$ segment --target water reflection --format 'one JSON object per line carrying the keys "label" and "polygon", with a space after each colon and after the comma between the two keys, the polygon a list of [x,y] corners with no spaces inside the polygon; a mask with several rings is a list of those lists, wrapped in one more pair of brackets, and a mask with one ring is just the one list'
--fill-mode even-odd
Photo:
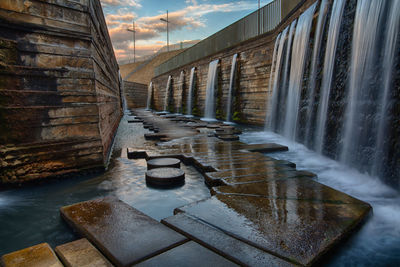
{"label": "water reflection", "polygon": [[296,163],[298,169],[303,169],[314,172],[318,175],[318,182],[332,187],[368,203],[373,207],[373,214],[361,228],[361,229],[352,235],[351,238],[336,251],[325,265],[330,266],[399,266],[400,262],[400,197],[399,193],[384,184],[376,177],[372,177],[345,166],[333,160],[319,155],[314,152],[309,150],[303,145],[291,142],[274,133],[256,132],[248,132],[241,135],[241,140],[247,143],[275,142],[280,144],[289,146],[289,151],[270,154],[275,158],[292,161]]}
{"label": "water reflection", "polygon": [[145,160],[129,160],[126,156],[126,147],[135,147],[139,149],[146,149],[151,148],[150,143],[144,140],[143,134],[149,131],[143,129],[142,125],[134,123],[128,124],[125,118],[121,123],[115,140],[113,156],[108,171],[101,174],[86,176],[51,182],[47,184],[0,191],[0,255],[44,242],[48,242],[52,247],[78,238],[59,216],[59,208],[63,206],[100,197],[111,195],[119,198],[137,209],[158,220],[173,215],[174,208],[202,199],[206,198],[210,195],[208,189],[204,184],[203,177],[192,167],[181,165],[186,174],[186,184],[174,190],[166,190],[147,187],[145,181],[145,172],[147,168]]}

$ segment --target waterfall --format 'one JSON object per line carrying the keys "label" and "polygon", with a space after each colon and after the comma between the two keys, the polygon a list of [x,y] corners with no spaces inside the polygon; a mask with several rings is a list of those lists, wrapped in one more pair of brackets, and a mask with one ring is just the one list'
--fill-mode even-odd
{"label": "waterfall", "polygon": [[300,97],[302,86],[304,70],[307,54],[309,40],[312,22],[313,17],[316,5],[315,3],[309,8],[299,17],[293,42],[290,72],[288,94],[288,98],[286,104],[287,108],[285,116],[284,127],[283,133],[288,139],[294,140],[296,136],[299,108]]}
{"label": "waterfall", "polygon": [[317,25],[314,37],[314,46],[312,59],[311,64],[311,69],[308,90],[308,99],[309,101],[307,107],[307,116],[305,137],[307,145],[309,145],[312,137],[312,126],[314,119],[313,112],[315,104],[316,84],[318,65],[319,67],[319,60],[322,41],[323,32],[324,32],[329,4],[328,5],[328,0],[322,0],[321,2],[317,24]]}
{"label": "waterfall", "polygon": [[315,139],[315,150],[321,154],[324,143],[325,130],[326,122],[328,118],[328,105],[330,94],[333,75],[335,60],[336,51],[339,34],[344,8],[346,1],[344,0],[336,0],[333,5],[331,15],[328,32],[327,43],[324,60],[323,73],[323,77],[321,86],[317,117]]}
{"label": "waterfall", "polygon": [[170,88],[171,80],[172,79],[171,75],[169,75],[166,87],[164,99],[164,106],[163,111],[167,111],[168,107],[168,101]]}
{"label": "waterfall", "polygon": [[285,61],[283,66],[282,75],[282,84],[278,90],[282,91],[278,94],[277,105],[276,103],[277,108],[272,112],[275,112],[273,116],[271,113],[270,119],[274,121],[271,125],[271,129],[279,132],[283,132],[283,123],[282,114],[285,114],[286,110],[286,102],[288,91],[288,86],[287,88],[289,71],[290,66],[291,50],[293,39],[295,29],[297,24],[297,20],[294,20],[290,26],[288,39],[286,47],[285,57]]}
{"label": "waterfall", "polygon": [[375,65],[375,60],[378,38],[379,26],[385,1],[381,0],[368,1],[364,0],[359,0],[357,6],[356,15],[354,25],[352,49],[350,72],[348,91],[347,97],[348,101],[346,109],[345,125],[340,158],[342,162],[358,165],[363,168],[373,163],[371,157],[372,151],[368,151],[371,146],[370,142],[374,142],[371,138],[375,129],[369,128],[375,125],[372,111],[375,93],[371,92],[374,74],[376,70]]}
{"label": "waterfall", "polygon": [[[330,11],[328,0],[322,0],[320,6],[313,39],[313,53],[307,51],[315,4],[303,13],[297,21],[293,21],[289,29],[284,29],[276,39],[269,83],[272,91],[268,104],[266,128],[282,134],[289,139],[303,142],[321,154],[325,154],[361,171],[381,177],[385,181],[398,187],[400,183],[398,176],[399,170],[398,134],[399,130],[398,122],[398,71],[395,67],[399,63],[400,1],[380,0],[358,0],[354,11],[346,0],[334,0]],[[351,52],[340,50],[351,41]],[[294,27],[293,44],[291,39]],[[319,81],[318,73],[322,74]],[[329,11],[329,26],[327,20]],[[309,53],[311,58],[307,59]]]}
{"label": "waterfall", "polygon": [[188,91],[187,106],[187,110],[186,114],[190,116],[192,115],[192,105],[193,97],[194,85],[194,81],[195,67],[193,67],[191,68],[190,77],[190,81]]}
{"label": "waterfall", "polygon": [[228,98],[226,116],[226,121],[231,122],[232,120],[232,111],[233,99],[234,87],[234,83],[236,75],[236,70],[237,54],[234,54],[232,60],[230,76],[230,80]]}
{"label": "waterfall", "polygon": [[[272,64],[276,65],[275,66],[275,70],[274,74],[270,76],[270,80],[269,84],[272,85],[272,88],[269,88],[270,92],[268,100],[269,101],[267,115],[267,119],[266,117],[268,128],[271,128],[275,121],[274,117],[270,115],[272,114],[276,114],[276,110],[278,105],[278,84],[282,62],[282,55],[287,33],[289,27],[286,27],[282,33],[281,32],[280,38],[277,38],[275,46],[278,47],[276,53],[276,62]],[[277,45],[279,39],[279,45],[277,46]]]}
{"label": "waterfall", "polygon": [[152,91],[152,83],[151,81],[148,87],[147,98],[146,110],[150,110],[151,109],[151,105]]}
{"label": "waterfall", "polygon": [[180,76],[180,93],[178,99],[178,109],[177,111],[180,115],[182,112],[182,103],[184,82],[185,75],[184,71],[181,71]]}
{"label": "waterfall", "polygon": [[390,13],[388,17],[386,37],[384,45],[384,60],[382,61],[383,77],[383,90],[377,114],[377,121],[379,122],[376,140],[374,163],[372,167],[372,174],[377,175],[383,172],[382,168],[383,168],[385,158],[387,151],[386,147],[389,146],[385,142],[389,114],[388,109],[396,103],[391,102],[390,93],[392,85],[392,76],[394,61],[396,54],[398,55],[399,47],[396,46],[398,42],[400,27],[400,1],[393,1],[389,9]]}
{"label": "waterfall", "polygon": [[215,60],[209,63],[209,67],[207,79],[206,95],[205,102],[205,106],[204,119],[207,120],[215,120],[215,94],[217,83],[217,71],[219,60]]}

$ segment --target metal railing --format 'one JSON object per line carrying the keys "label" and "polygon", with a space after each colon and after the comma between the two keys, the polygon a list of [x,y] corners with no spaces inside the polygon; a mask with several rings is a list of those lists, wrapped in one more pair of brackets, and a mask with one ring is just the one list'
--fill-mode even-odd
{"label": "metal railing", "polygon": [[274,29],[289,12],[302,0],[276,0],[272,2],[230,25],[218,32],[212,35],[172,58],[155,68],[155,77],[174,69],[198,60],[245,41],[270,31]]}

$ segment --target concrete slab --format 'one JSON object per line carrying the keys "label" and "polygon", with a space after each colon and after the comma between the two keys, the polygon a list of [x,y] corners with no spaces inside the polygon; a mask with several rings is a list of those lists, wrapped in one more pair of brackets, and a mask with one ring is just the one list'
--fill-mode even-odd
{"label": "concrete slab", "polygon": [[364,205],[365,203],[346,194],[307,178],[294,178],[290,179],[285,179],[242,184],[238,184],[234,185],[215,187],[211,189],[211,195],[220,194],[244,195],[264,197],[266,198],[293,199],[336,204],[355,204]]}
{"label": "concrete slab", "polygon": [[230,236],[219,230],[193,217],[188,216],[184,213],[180,213],[173,216],[169,217],[162,220],[162,223],[185,235],[206,247],[216,252],[230,260],[242,266],[274,266],[278,267],[283,266],[293,266],[293,264],[283,260],[273,255]]}
{"label": "concrete slab", "polygon": [[368,204],[340,204],[288,199],[269,199],[261,197],[236,195],[217,195],[205,200],[175,210],[176,213],[183,212],[205,222],[229,235],[258,248],[274,254],[290,262],[302,265],[311,265],[332,246],[347,235],[354,227],[358,225],[369,212],[371,208]]}
{"label": "concrete slab", "polygon": [[41,267],[45,266],[52,267],[61,267],[63,266],[51,248],[47,243],[42,243],[37,245],[17,251],[7,254],[2,256],[1,260],[0,265],[6,267]]}
{"label": "concrete slab", "polygon": [[61,215],[67,222],[70,225],[94,244],[114,264],[118,266],[128,266],[144,260],[183,243],[187,241],[185,237],[179,234],[116,198],[108,197],[79,203],[69,206],[65,206],[60,209]]}
{"label": "concrete slab", "polygon": [[282,151],[288,151],[288,147],[286,146],[281,145],[273,143],[268,143],[266,144],[243,144],[242,149],[245,149],[249,151],[255,152],[268,153]]}
{"label": "concrete slab", "polygon": [[196,243],[196,242],[191,241],[167,251],[163,253],[138,264],[135,266],[145,267],[149,267],[153,266],[156,267],[161,266],[165,267],[188,266],[208,267],[211,266],[239,266],[228,260],[206,248]]}
{"label": "concrete slab", "polygon": [[55,250],[57,254],[60,258],[65,266],[70,267],[88,267],[92,266],[101,267],[110,267],[114,266],[93,246],[86,238],[84,238],[65,244],[56,247]]}
{"label": "concrete slab", "polygon": [[144,135],[145,139],[148,140],[159,140],[167,137],[168,136],[162,133],[147,133],[145,134]]}

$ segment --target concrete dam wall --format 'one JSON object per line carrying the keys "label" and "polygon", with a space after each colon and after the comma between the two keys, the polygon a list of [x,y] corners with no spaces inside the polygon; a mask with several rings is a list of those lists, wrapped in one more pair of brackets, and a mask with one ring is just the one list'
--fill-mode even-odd
{"label": "concrete dam wall", "polygon": [[0,6],[0,183],[15,183],[61,175],[94,168],[104,168],[107,162],[115,133],[122,115],[121,94],[121,82],[118,72],[118,67],[99,0],[60,0],[56,1],[44,0],[1,0]]}
{"label": "concrete dam wall", "polygon": [[[247,123],[263,126],[268,131],[276,132],[289,140],[301,143],[320,154],[330,157],[362,172],[381,179],[396,188],[400,189],[400,148],[399,143],[400,129],[398,121],[400,97],[399,51],[400,47],[400,12],[399,3],[394,1],[335,0],[301,1],[274,30],[175,69],[164,72],[153,79],[153,106],[158,110],[196,115],[206,120],[227,120],[231,117],[234,122]],[[186,110],[185,102],[191,103],[191,112]],[[168,64],[164,64],[158,71],[167,70]],[[186,101],[190,91],[193,96],[192,100]],[[237,63],[236,70],[232,73],[233,66]],[[195,75],[191,75],[193,68]]]}
{"label": "concrete dam wall", "polygon": [[[171,74],[172,79],[170,96],[173,96],[170,102],[174,106],[173,110],[178,110],[178,103],[186,103],[188,93],[187,89],[189,85],[191,68],[195,66],[195,91],[194,95],[195,99],[193,107],[193,115],[202,116],[204,115],[206,93],[206,88],[209,63],[215,59],[219,59],[218,75],[218,98],[217,109],[219,109],[220,119],[226,118],[226,105],[228,97],[232,57],[238,53],[238,64],[235,82],[237,88],[236,93],[240,99],[232,111],[237,112],[237,117],[239,122],[261,125],[265,123],[267,97],[270,92],[268,85],[272,63],[272,59],[275,40],[278,34],[311,5],[314,1],[308,0],[302,2],[297,7],[291,2],[299,2],[297,1],[281,1],[284,3],[289,2],[290,6],[296,8],[290,12],[286,11],[288,15],[272,30],[259,36],[225,49],[196,61],[190,63],[183,66],[166,72],[153,78],[154,96],[154,105],[157,110],[163,110],[164,100],[168,78]],[[182,70],[185,74],[182,87],[179,78]],[[168,66],[168,62],[162,64]],[[166,67],[161,66],[163,70]],[[156,73],[160,71],[156,69]],[[182,96],[183,100],[179,100]],[[187,50],[184,52],[191,52]]]}

